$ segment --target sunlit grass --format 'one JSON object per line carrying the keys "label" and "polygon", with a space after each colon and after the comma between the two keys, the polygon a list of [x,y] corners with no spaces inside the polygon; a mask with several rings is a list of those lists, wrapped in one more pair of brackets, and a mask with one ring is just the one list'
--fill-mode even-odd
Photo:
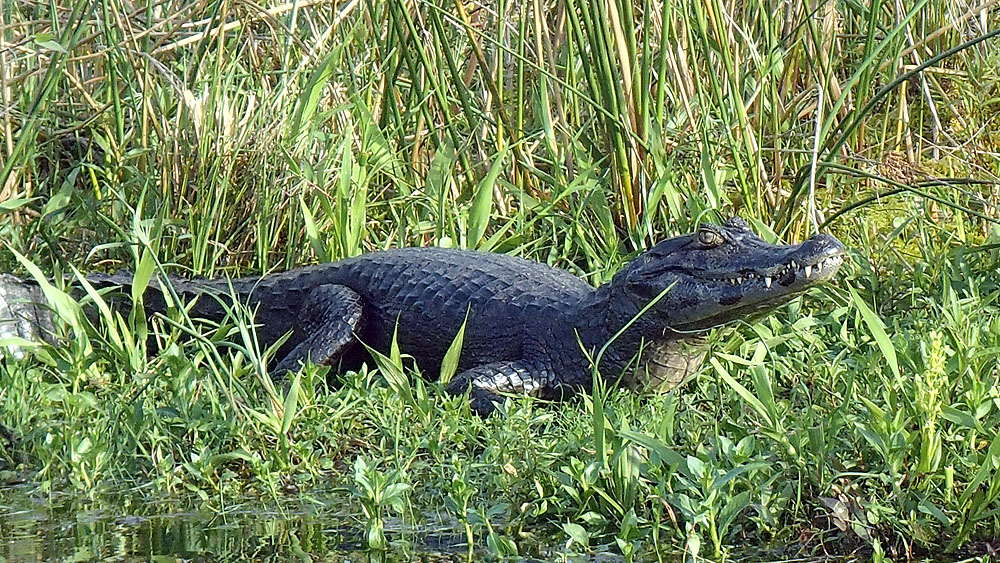
{"label": "sunlit grass", "polygon": [[[0,12],[0,239],[55,281],[53,291],[80,284],[76,271],[129,269],[141,283],[163,273],[241,276],[410,244],[457,246],[517,254],[565,268],[595,284],[608,279],[631,253],[698,222],[740,213],[769,237],[799,241],[823,224],[849,244],[853,259],[838,282],[781,308],[772,318],[713,332],[710,359],[694,380],[669,395],[645,397],[609,388],[560,406],[515,398],[485,421],[436,382],[418,379],[410,360],[390,354],[361,372],[336,378],[309,366],[288,390],[270,383],[248,311],[236,310],[219,327],[204,326],[177,307],[165,317],[117,316],[94,290],[77,294],[97,315],[82,316],[71,299],[55,299],[70,338],[63,347],[40,346],[25,362],[7,358],[0,372],[0,419],[17,441],[0,440],[0,467],[42,489],[92,491],[136,480],[167,493],[194,493],[206,503],[250,493],[280,498],[332,483],[353,501],[369,548],[382,551],[394,541],[387,519],[416,520],[429,509],[445,512],[475,550],[497,556],[613,549],[628,559],[650,560],[669,549],[718,559],[736,546],[788,546],[809,554],[864,549],[897,557],[958,548],[1000,535],[1000,436],[997,198],[1000,93],[997,7],[931,0],[900,7],[892,3],[584,2],[580,1],[478,4],[383,1],[274,4],[93,3],[7,3]],[[7,249],[0,256],[5,271],[31,274]]]}

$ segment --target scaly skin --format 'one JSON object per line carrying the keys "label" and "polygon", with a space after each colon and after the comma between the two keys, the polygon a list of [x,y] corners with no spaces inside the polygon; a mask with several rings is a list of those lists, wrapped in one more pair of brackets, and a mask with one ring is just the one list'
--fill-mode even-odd
{"label": "scaly skin", "polygon": [[[437,248],[412,248],[372,253],[353,258],[262,277],[231,280],[171,280],[172,287],[184,299],[200,296],[190,315],[218,321],[226,314],[221,304],[232,292],[256,314],[258,340],[266,347],[290,332],[274,371],[282,376],[306,360],[353,369],[366,359],[364,344],[386,353],[395,334],[401,351],[414,357],[423,374],[438,374],[445,354],[464,322],[466,326],[458,371],[447,389],[456,395],[470,390],[473,410],[485,415],[493,410],[502,393],[523,393],[556,400],[591,387],[592,361],[609,340],[598,367],[603,377],[635,386],[673,385],[697,368],[703,354],[697,347],[704,331],[727,322],[766,312],[805,290],[830,279],[842,263],[845,248],[832,237],[823,234],[796,246],[772,246],[753,234],[742,220],[735,218],[722,225],[703,225],[694,233],[666,240],[635,258],[608,283],[596,289],[568,273],[536,262],[499,254]],[[154,313],[166,308],[161,294],[152,288],[144,299],[146,308]],[[129,276],[92,276],[95,283],[129,286]]]}

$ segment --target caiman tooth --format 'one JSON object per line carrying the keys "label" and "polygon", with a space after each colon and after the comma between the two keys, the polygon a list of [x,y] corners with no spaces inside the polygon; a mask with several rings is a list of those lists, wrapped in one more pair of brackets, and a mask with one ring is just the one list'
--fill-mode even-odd
{"label": "caiman tooth", "polygon": [[772,279],[770,276],[766,276],[765,278],[765,282],[766,286],[768,289],[770,288],[772,283]]}
{"label": "caiman tooth", "polygon": [[807,279],[810,275],[812,271],[812,266],[808,265],[806,265],[805,268],[805,276]]}

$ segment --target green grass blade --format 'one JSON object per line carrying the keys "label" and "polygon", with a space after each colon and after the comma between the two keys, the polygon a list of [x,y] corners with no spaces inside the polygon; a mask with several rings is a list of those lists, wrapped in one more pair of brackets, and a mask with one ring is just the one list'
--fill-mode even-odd
{"label": "green grass blade", "polygon": [[83,311],[79,304],[66,293],[52,285],[38,266],[14,249],[5,243],[9,251],[13,253],[17,260],[29,273],[41,290],[52,309],[60,319],[69,324],[82,347],[86,353],[90,353],[90,343],[82,320],[84,316]]}
{"label": "green grass blade", "polygon": [[329,261],[331,258],[326,242],[325,244],[326,237],[320,235],[320,231],[313,214],[306,203],[304,198],[300,194],[299,199],[299,206],[303,221],[306,237],[313,251],[321,261]]}
{"label": "green grass blade", "polygon": [[335,49],[324,58],[322,62],[312,73],[297,100],[291,124],[290,138],[295,139],[301,139],[308,127],[307,125],[313,118],[316,113],[323,91],[330,79],[334,68],[334,62],[340,58],[340,51]]}
{"label": "green grass blade", "polygon": [[985,455],[985,458],[974,476],[968,484],[958,501],[958,505],[965,505],[975,493],[980,492],[980,485],[984,483],[991,474],[995,473],[1000,464],[1000,434],[997,434],[993,439]]}
{"label": "green grass blade", "polygon": [[507,151],[503,150],[494,157],[494,161],[489,171],[476,187],[469,213],[468,238],[466,242],[467,247],[489,250],[481,247],[482,239],[486,231],[493,208],[493,194],[496,181],[502,171]]}
{"label": "green grass blade", "polygon": [[286,437],[296,416],[301,385],[302,374],[301,369],[294,377],[290,386],[283,405],[283,415],[280,430],[281,437]]}
{"label": "green grass blade", "polygon": [[156,267],[156,261],[154,256],[150,249],[148,247],[143,248],[141,257],[133,275],[131,290],[132,302],[139,305],[143,304],[143,296],[150,282]]}
{"label": "green grass blade", "polygon": [[471,311],[471,305],[466,314],[465,319],[459,328],[456,335],[452,341],[442,361],[440,376],[440,381],[443,386],[447,386],[457,371],[464,339],[465,330],[467,325],[469,314]]}
{"label": "green grass blade", "polygon": [[752,393],[745,387],[733,378],[722,364],[717,359],[713,357],[710,362],[722,380],[726,383],[745,401],[751,406],[764,421],[766,427],[771,428],[775,428],[775,421],[771,417],[769,409]]}
{"label": "green grass blade", "polygon": [[865,325],[885,358],[890,368],[898,380],[900,373],[895,349],[890,340],[886,332],[885,327],[881,320],[873,311],[858,295],[854,288],[848,285],[848,289],[852,298],[852,302],[861,315]]}

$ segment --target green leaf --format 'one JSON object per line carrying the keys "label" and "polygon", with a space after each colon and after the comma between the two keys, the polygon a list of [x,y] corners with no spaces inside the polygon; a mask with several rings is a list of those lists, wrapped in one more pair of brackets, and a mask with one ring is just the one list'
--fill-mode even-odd
{"label": "green leaf", "polygon": [[688,472],[684,457],[668,446],[664,442],[653,436],[630,430],[619,430],[619,435],[628,440],[646,448],[652,452],[671,467],[675,467],[689,478],[695,478],[696,476]]}
{"label": "green leaf", "polygon": [[382,502],[390,506],[398,512],[402,512],[404,506],[405,495],[412,487],[406,483],[394,483],[387,486],[382,493]]}
{"label": "green leaf", "polygon": [[564,531],[569,537],[568,547],[575,543],[585,548],[589,546],[590,535],[584,527],[578,524],[566,522],[561,525]]}
{"label": "green leaf", "polygon": [[898,378],[900,377],[900,372],[897,361],[895,350],[886,332],[885,327],[881,320],[865,302],[859,297],[854,288],[848,285],[848,289],[852,297],[852,302],[857,308],[861,315],[864,322],[886,360],[894,375]]}
{"label": "green leaf", "polygon": [[[750,367],[750,373],[756,396],[767,411],[767,417],[772,423],[771,429],[779,432],[784,431],[780,428],[772,426],[778,423],[779,419],[776,405],[767,370],[761,365],[755,365]],[[759,345],[763,347],[762,341]]]}
{"label": "green leaf", "polygon": [[516,544],[509,538],[502,536],[491,530],[490,531],[487,537],[487,546],[491,554],[496,557],[501,558],[516,556],[518,552]]}
{"label": "green leaf", "polygon": [[402,359],[395,331],[390,348],[390,355],[387,356],[372,348],[365,345],[379,371],[391,389],[404,400],[407,405],[416,406],[416,401],[409,378],[403,370]]}
{"label": "green leaf", "polygon": [[16,348],[22,350],[29,350],[41,346],[41,343],[29,340],[19,336],[8,336],[10,337],[0,338],[0,351],[6,350],[10,348]]}
{"label": "green leaf", "polygon": [[209,462],[211,466],[216,467],[236,460],[240,460],[252,463],[259,461],[253,456],[241,448],[228,453],[216,454],[210,457]]}
{"label": "green leaf", "polygon": [[440,198],[447,194],[447,183],[456,162],[456,154],[454,148],[451,143],[446,141],[438,147],[433,156],[427,176],[426,185],[427,193],[436,198]]}
{"label": "green leaf", "polygon": [[287,435],[296,413],[297,406],[301,385],[301,370],[295,376],[290,386],[283,405],[284,409],[282,422],[280,431],[283,436]]}
{"label": "green leaf", "polygon": [[1000,434],[997,434],[994,438],[978,471],[958,501],[958,505],[964,505],[979,488],[989,475],[1000,463]]}
{"label": "green leaf", "polygon": [[[123,329],[127,334],[127,329],[124,323],[118,323],[115,318],[121,318],[113,315],[110,309],[103,298],[81,272],[71,265],[73,272],[77,280],[84,289],[87,294],[103,319],[105,327],[107,327],[108,335],[115,347],[120,350],[125,349],[122,336],[120,333]],[[124,340],[131,342],[130,335],[126,334]]]}
{"label": "green leaf", "polygon": [[386,546],[387,542],[383,532],[383,523],[381,519],[377,517],[369,520],[367,526],[367,541],[368,545],[371,549],[380,550]]}
{"label": "green leaf", "polygon": [[970,414],[948,405],[943,405],[941,408],[941,414],[944,419],[967,428],[983,431],[983,429],[977,420]]}
{"label": "green leaf", "polygon": [[13,198],[0,202],[0,211],[9,211],[17,209],[24,206],[33,201],[40,199],[36,197],[34,198]]}
{"label": "green leaf", "polygon": [[497,155],[488,173],[478,185],[469,210],[469,222],[467,246],[471,248],[480,248],[480,243],[488,225],[493,206],[493,193],[496,181],[503,167],[507,151],[506,149]]}
{"label": "green leaf", "polygon": [[775,423],[771,418],[768,410],[762,402],[751,392],[729,375],[727,371],[715,357],[710,359],[711,365],[716,369],[722,379],[756,411],[765,421],[768,428],[775,428]]}
{"label": "green leaf", "polygon": [[442,361],[440,376],[440,381],[443,386],[447,386],[457,370],[464,340],[464,334],[471,309],[471,304],[466,313],[465,319],[459,328]]}
{"label": "green leaf", "polygon": [[324,88],[332,74],[334,61],[340,58],[340,50],[338,49],[328,54],[310,77],[297,100],[292,127],[292,138],[297,138],[303,131],[304,124],[311,120],[315,114]]}
{"label": "green leaf", "polygon": [[689,454],[686,459],[686,464],[688,469],[693,476],[698,479],[705,475],[707,467],[706,463],[702,460]]}
{"label": "green leaf", "polygon": [[144,292],[148,286],[155,269],[155,259],[150,249],[147,247],[143,249],[142,254],[133,276],[131,292],[133,302],[138,305],[142,305]]}
{"label": "green leaf", "polygon": [[861,394],[856,397],[863,402],[871,414],[871,417],[881,422],[885,421],[887,416],[886,411],[869,399]]}
{"label": "green leaf", "polygon": [[736,517],[748,506],[750,498],[750,491],[746,490],[729,499],[723,507],[718,516],[718,530],[721,535],[725,535],[729,527]]}
{"label": "green leaf", "polygon": [[312,213],[301,194],[300,193],[299,198],[300,208],[302,215],[307,238],[311,247],[321,261],[329,261],[328,251],[323,239],[320,235],[319,229]]}
{"label": "green leaf", "polygon": [[919,510],[934,517],[946,527],[950,527],[952,524],[951,519],[939,508],[927,500],[921,500],[918,505]]}
{"label": "green leaf", "polygon": [[268,413],[259,411],[248,407],[244,412],[245,412],[262,424],[268,427],[269,429],[277,434],[280,434],[281,426],[275,416]]}
{"label": "green leaf", "polygon": [[79,304],[71,298],[68,294],[53,286],[37,266],[9,245],[4,243],[16,258],[29,273],[38,285],[49,304],[58,317],[71,326],[75,336],[86,354],[90,353],[89,340],[82,324],[83,312]]}
{"label": "green leaf", "polygon": [[47,50],[54,51],[62,54],[66,54],[68,52],[62,45],[55,41],[51,40],[36,40],[35,42],[38,46],[43,48]]}
{"label": "green leaf", "polygon": [[360,172],[354,161],[351,145],[345,142],[342,148],[342,152],[340,172],[340,181],[342,186],[346,182],[350,183],[351,198],[350,203],[350,209],[344,229],[345,241],[344,240],[345,256],[355,256],[361,253],[360,242],[363,237],[364,227],[366,223],[367,197],[367,183],[363,178],[359,178],[355,171]]}
{"label": "green leaf", "polygon": [[740,475],[749,471],[755,471],[769,467],[772,463],[765,461],[757,461],[748,463],[735,467],[722,476],[715,479],[712,486],[713,489],[720,489],[726,485],[731,481]]}

